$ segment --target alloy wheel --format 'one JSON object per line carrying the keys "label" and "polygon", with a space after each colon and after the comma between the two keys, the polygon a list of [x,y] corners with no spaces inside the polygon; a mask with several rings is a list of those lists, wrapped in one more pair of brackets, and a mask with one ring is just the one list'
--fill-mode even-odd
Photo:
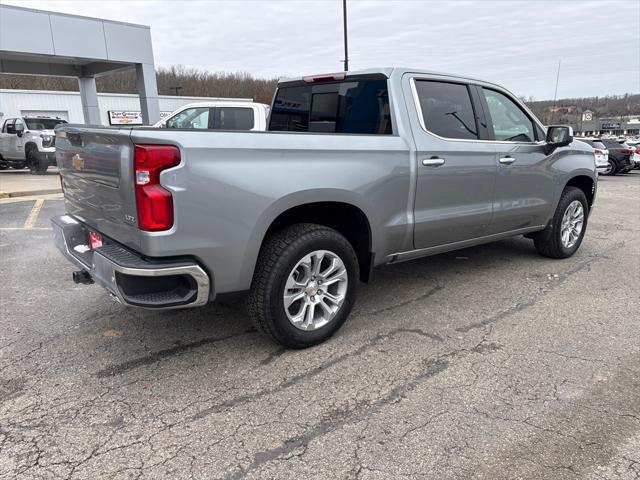
{"label": "alloy wheel", "polygon": [[576,243],[581,235],[584,224],[584,208],[581,202],[577,200],[573,200],[568,206],[563,215],[561,226],[561,239],[562,243],[565,248],[572,248]]}
{"label": "alloy wheel", "polygon": [[306,331],[311,331],[319,329],[331,322],[343,305],[347,294],[348,280],[347,270],[343,261],[337,254],[327,250],[316,250],[304,256],[293,268],[287,278],[283,296],[285,311],[288,319],[296,328]]}

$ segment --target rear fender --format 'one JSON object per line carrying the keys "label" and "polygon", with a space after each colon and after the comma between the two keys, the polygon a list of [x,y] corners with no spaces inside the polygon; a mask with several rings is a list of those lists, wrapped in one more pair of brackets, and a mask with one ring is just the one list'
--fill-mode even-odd
{"label": "rear fender", "polygon": [[307,204],[319,202],[339,202],[352,205],[360,209],[366,215],[371,227],[371,236],[372,246],[375,246],[375,236],[377,221],[374,211],[364,200],[361,196],[351,191],[336,189],[315,189],[295,192],[278,199],[265,209],[253,228],[242,264],[241,283],[249,288],[253,276],[254,270],[262,243],[269,228],[276,218],[291,208]]}

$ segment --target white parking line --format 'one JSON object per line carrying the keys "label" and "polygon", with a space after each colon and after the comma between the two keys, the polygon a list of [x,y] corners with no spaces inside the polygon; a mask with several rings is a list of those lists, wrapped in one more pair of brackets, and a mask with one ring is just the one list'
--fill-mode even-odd
{"label": "white parking line", "polygon": [[44,199],[37,199],[32,209],[23,226],[24,229],[33,229],[34,225],[37,220],[38,215],[44,203]]}
{"label": "white parking line", "polygon": [[33,230],[52,230],[52,228],[50,227],[33,227],[29,228],[21,227],[0,227],[0,231],[12,231]]}
{"label": "white parking line", "polygon": [[0,205],[4,204],[21,202],[28,201],[34,201],[39,199],[50,200],[63,200],[63,194],[46,194],[48,195],[28,196],[12,197],[8,197],[4,198],[0,197]]}

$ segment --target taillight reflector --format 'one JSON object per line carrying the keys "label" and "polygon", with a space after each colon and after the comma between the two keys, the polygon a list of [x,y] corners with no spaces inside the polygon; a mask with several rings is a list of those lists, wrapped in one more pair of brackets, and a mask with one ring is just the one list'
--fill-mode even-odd
{"label": "taillight reflector", "polygon": [[135,193],[139,229],[147,231],[158,231],[170,229],[173,225],[174,219],[172,194],[160,185],[160,173],[164,170],[176,166],[180,163],[180,153],[177,147],[169,145],[136,145],[134,152],[134,171]]}
{"label": "taillight reflector", "polygon": [[88,235],[89,243],[91,250],[95,250],[96,249],[102,247],[103,243],[102,241],[102,237],[98,234],[92,231],[90,231]]}

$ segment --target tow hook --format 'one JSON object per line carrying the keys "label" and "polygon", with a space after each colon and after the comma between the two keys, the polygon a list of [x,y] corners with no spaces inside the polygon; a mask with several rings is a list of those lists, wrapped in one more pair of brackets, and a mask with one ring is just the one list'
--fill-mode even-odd
{"label": "tow hook", "polygon": [[78,271],[74,271],[72,275],[74,283],[79,284],[93,284],[94,280],[92,279],[90,273],[85,270],[82,270]]}

